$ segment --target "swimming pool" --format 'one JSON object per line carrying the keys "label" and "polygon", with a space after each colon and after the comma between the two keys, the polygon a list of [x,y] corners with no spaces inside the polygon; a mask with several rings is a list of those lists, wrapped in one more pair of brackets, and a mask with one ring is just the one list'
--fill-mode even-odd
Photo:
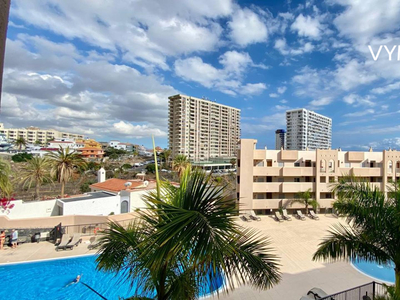
{"label": "swimming pool", "polygon": [[[121,277],[114,274],[96,271],[95,255],[88,256],[24,263],[5,265],[0,265],[0,276],[2,283],[2,288],[0,288],[0,299],[42,299],[73,300],[78,299],[97,300],[101,298],[83,284],[74,284],[66,287],[78,274],[82,274],[81,281],[91,287],[109,300],[118,299],[118,297],[126,298],[132,295],[129,283],[123,282],[119,282]],[[205,295],[212,291],[205,287]],[[222,286],[222,277],[219,285]]]}
{"label": "swimming pool", "polygon": [[352,263],[355,268],[361,272],[367,275],[386,282],[393,283],[395,282],[395,278],[394,265],[392,262],[389,266],[380,265],[376,263],[370,262],[368,262],[364,260],[361,260],[357,261],[353,261]]}

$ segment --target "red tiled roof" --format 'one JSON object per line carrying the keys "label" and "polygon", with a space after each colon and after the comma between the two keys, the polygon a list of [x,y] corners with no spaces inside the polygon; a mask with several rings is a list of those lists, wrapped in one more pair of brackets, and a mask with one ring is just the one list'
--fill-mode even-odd
{"label": "red tiled roof", "polygon": [[143,181],[139,180],[129,180],[113,178],[100,183],[96,183],[89,186],[93,188],[101,190],[114,192],[118,192],[122,190],[126,190],[127,188],[125,185],[126,182],[130,182],[131,184],[132,185],[128,188],[130,189],[134,189],[144,184]]}

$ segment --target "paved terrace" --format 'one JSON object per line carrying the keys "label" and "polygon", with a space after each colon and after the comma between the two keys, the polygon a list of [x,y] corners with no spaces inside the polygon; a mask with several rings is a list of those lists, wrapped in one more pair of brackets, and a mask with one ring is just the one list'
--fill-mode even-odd
{"label": "paved terrace", "polygon": [[262,233],[271,238],[272,242],[271,246],[275,248],[277,253],[281,258],[281,264],[282,280],[278,285],[269,290],[263,291],[259,291],[247,286],[242,286],[229,293],[228,295],[220,295],[219,299],[225,299],[236,300],[243,299],[248,300],[265,299],[297,300],[307,293],[312,287],[319,287],[329,294],[331,294],[373,281],[374,280],[360,273],[352,267],[349,263],[343,262],[330,263],[318,262],[313,262],[312,257],[321,239],[327,235],[327,231],[331,225],[342,221],[331,215],[319,215],[320,220],[313,220],[306,217],[306,221],[299,220],[292,217],[292,221],[277,222],[269,216],[261,216],[261,221],[244,222],[239,220],[240,225],[259,229]]}
{"label": "paved terrace", "polygon": [[[227,294],[220,295],[219,299],[229,299],[233,300],[280,299],[296,300],[313,287],[318,287],[330,294],[372,281],[372,279],[356,271],[350,264],[343,262],[332,263],[314,262],[311,259],[320,241],[327,233],[327,229],[333,224],[340,222],[336,217],[320,215],[320,220],[316,221],[308,218],[304,222],[296,219],[279,223],[268,216],[262,216],[260,221],[244,222],[238,220],[239,225],[257,228],[272,240],[272,245],[281,259],[282,282],[268,291],[258,291],[248,286],[242,286]],[[65,257],[87,254],[93,254],[97,251],[87,249],[89,237],[84,237],[83,242],[72,250],[68,250],[56,252],[54,244],[47,242],[24,244],[15,249],[8,248],[0,252],[0,263],[6,263]]]}

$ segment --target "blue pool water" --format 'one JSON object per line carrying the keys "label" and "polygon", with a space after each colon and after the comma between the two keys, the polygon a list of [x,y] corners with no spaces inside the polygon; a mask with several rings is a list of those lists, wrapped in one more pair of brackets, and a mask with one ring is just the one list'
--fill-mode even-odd
{"label": "blue pool water", "polygon": [[395,278],[394,265],[392,262],[389,266],[381,265],[372,262],[368,262],[364,260],[358,260],[360,261],[355,261],[352,263],[355,268],[360,271],[370,276],[380,280],[388,282],[393,283],[395,282]]}
{"label": "blue pool water", "polygon": [[[129,283],[124,282],[120,282],[121,277],[114,274],[96,271],[95,255],[81,257],[37,262],[6,265],[0,265],[0,278],[2,282],[2,288],[0,288],[0,299],[50,299],[65,300],[69,299],[73,300],[78,299],[97,300],[101,298],[85,286],[83,283],[87,284],[102,295],[109,300],[118,299],[118,297],[127,298],[133,294]],[[65,286],[82,273],[81,283]],[[211,292],[206,286],[204,295]],[[219,285],[222,286],[222,276]]]}

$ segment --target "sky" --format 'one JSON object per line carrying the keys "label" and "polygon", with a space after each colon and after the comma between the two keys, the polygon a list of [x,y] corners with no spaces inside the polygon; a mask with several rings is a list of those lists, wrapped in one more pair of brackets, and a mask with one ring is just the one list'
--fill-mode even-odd
{"label": "sky", "polygon": [[151,135],[155,136],[156,144],[166,148],[168,144],[168,97],[179,93],[197,97],[203,97],[241,109],[241,137],[258,139],[258,148],[275,148],[275,129],[286,128],[285,110],[304,107],[333,119],[332,147],[353,150],[400,148],[400,50],[400,0],[251,1],[215,0],[121,0],[117,1],[69,0],[12,0],[7,39],[0,120],[6,128],[35,126],[77,133],[102,141],[113,139],[151,147]]}

